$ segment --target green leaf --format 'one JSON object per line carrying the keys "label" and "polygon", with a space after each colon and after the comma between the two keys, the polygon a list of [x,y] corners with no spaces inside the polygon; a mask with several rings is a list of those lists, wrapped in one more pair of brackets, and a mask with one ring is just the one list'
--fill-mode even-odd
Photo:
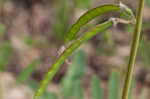
{"label": "green leaf", "polygon": [[122,9],[118,12],[120,12],[120,17],[127,20],[135,21],[135,17],[133,11],[128,7],[122,3],[120,3],[120,8]]}
{"label": "green leaf", "polygon": [[74,87],[77,80],[81,80],[84,75],[85,69],[85,57],[83,52],[81,51],[76,51],[78,52],[74,53],[73,58],[72,66],[69,68],[67,73],[63,79],[61,85],[62,93],[65,99],[70,99],[71,96],[73,96],[73,92],[69,90],[74,90]]}
{"label": "green leaf", "polygon": [[112,26],[113,25],[113,21],[111,20],[108,21],[102,24],[96,26],[87,32],[79,38],[68,47],[67,48],[60,56],[51,67],[49,71],[45,76],[43,81],[41,83],[39,88],[36,92],[34,98],[35,99],[39,99],[39,97],[44,91],[47,87],[49,83],[52,79],[56,73],[59,69],[62,64],[69,55],[74,51],[84,42],[88,40],[100,32]]}
{"label": "green leaf", "polygon": [[[69,76],[70,77],[65,77],[62,82],[61,85],[61,92],[64,98],[65,99],[69,99],[73,96],[73,92],[74,84],[75,82],[71,80],[73,79]],[[70,90],[71,90],[71,91],[70,92]]]}
{"label": "green leaf", "polygon": [[117,72],[112,72],[110,76],[109,83],[109,92],[108,99],[119,99],[119,84],[120,86],[119,81],[119,76]]}
{"label": "green leaf", "polygon": [[73,62],[71,67],[68,72],[68,76],[70,76],[74,79],[81,79],[84,75],[86,62],[85,61],[85,57],[83,51],[78,51],[74,53],[73,58]]}
{"label": "green leaf", "polygon": [[19,75],[19,77],[18,75],[16,82],[17,80],[17,84],[18,84],[24,81],[30,77],[33,72],[34,72],[40,61],[41,60],[37,59],[35,60],[30,64],[26,67],[24,69]]}
{"label": "green leaf", "polygon": [[11,45],[9,44],[11,43],[6,43],[2,45],[0,51],[0,71],[3,71],[4,70],[10,55],[11,55],[12,49]]}
{"label": "green leaf", "polygon": [[75,24],[73,24],[66,36],[66,41],[70,41],[74,39],[76,36],[81,27],[96,17],[105,13],[107,13],[113,11],[120,10],[120,6],[118,5],[102,5],[104,6],[100,6],[92,9],[87,12],[80,17]]}
{"label": "green leaf", "polygon": [[93,76],[91,82],[91,89],[92,99],[103,99],[102,93],[102,89],[100,85],[101,85],[101,83],[98,77],[97,76]]}
{"label": "green leaf", "polygon": [[[88,40],[100,32],[106,29],[107,29],[113,25],[114,21],[115,20],[109,20],[107,21],[102,24],[100,24],[96,26],[81,36],[66,48],[63,52],[58,58],[55,62],[51,67],[49,71],[45,76],[43,81],[41,83],[39,89],[38,88],[34,96],[34,99],[39,99],[39,97],[44,91],[47,87],[49,83],[52,79],[56,73],[59,69],[62,64],[69,55],[74,51],[84,42]],[[87,13],[80,17],[76,24],[74,24],[70,30],[70,31],[67,35],[67,36],[66,40],[69,41],[73,39],[76,35],[78,31],[79,31],[81,26],[87,23],[94,18],[99,15],[107,12],[115,11],[120,9],[120,6],[118,5],[103,5],[105,6],[101,6],[91,10],[87,12]]]}
{"label": "green leaf", "polygon": [[74,88],[75,86],[74,91],[74,95],[75,99],[84,99],[83,92],[82,84],[82,80],[77,80],[75,83]]}

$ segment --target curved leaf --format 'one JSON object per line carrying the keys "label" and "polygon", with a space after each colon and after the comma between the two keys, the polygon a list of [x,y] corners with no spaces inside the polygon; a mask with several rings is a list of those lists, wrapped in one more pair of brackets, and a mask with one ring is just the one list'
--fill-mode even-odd
{"label": "curved leaf", "polygon": [[[52,79],[56,73],[59,69],[62,64],[68,56],[82,44],[82,43],[91,38],[100,32],[108,28],[114,24],[115,20],[109,20],[107,21],[102,24],[100,24],[96,26],[81,36],[70,45],[66,49],[59,57],[51,67],[49,71],[45,76],[39,87],[34,96],[34,99],[39,99],[39,96],[44,92],[47,87],[49,83]],[[116,5],[103,5],[105,6],[101,6],[93,9],[89,11],[82,16],[81,16],[77,22],[77,23],[74,24],[67,35],[66,40],[69,41],[73,39],[74,39],[77,34],[77,33],[80,29],[80,27],[87,23],[94,18],[99,15],[104,13],[118,10],[123,9],[123,11],[127,12],[128,14],[129,10],[126,9],[126,6]]]}
{"label": "curved leaf", "polygon": [[94,8],[90,10],[80,17],[75,24],[73,24],[66,36],[66,41],[70,41],[74,39],[76,36],[81,27],[86,24],[90,21],[96,17],[105,13],[113,11],[120,10],[120,6],[119,5],[115,5],[111,4],[109,5],[105,5]]}
{"label": "curved leaf", "polygon": [[47,87],[49,83],[52,79],[56,73],[59,69],[62,64],[69,55],[82,44],[82,43],[91,38],[100,32],[108,28],[113,25],[113,21],[111,20],[109,20],[102,24],[100,24],[96,26],[84,34],[70,45],[60,56],[51,67],[49,71],[45,76],[43,81],[41,83],[38,90],[37,90],[35,94],[34,99],[39,99],[39,96],[44,92]]}

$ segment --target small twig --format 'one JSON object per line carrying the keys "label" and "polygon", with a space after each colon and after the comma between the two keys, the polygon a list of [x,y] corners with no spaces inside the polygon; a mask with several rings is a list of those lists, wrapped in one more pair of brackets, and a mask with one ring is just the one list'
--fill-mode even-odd
{"label": "small twig", "polygon": [[111,18],[108,20],[112,20],[114,24],[115,27],[118,23],[128,24],[131,24],[135,25],[135,20],[126,20],[119,18]]}

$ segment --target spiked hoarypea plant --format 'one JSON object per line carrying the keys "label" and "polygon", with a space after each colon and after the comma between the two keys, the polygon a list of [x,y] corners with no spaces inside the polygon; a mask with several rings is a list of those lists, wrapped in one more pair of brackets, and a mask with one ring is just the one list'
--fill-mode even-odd
{"label": "spiked hoarypea plant", "polygon": [[[112,4],[99,6],[88,11],[80,17],[77,21],[70,29],[66,36],[66,40],[67,46],[65,46],[65,49],[61,52],[59,56],[51,67],[47,74],[45,76],[39,87],[35,93],[34,98],[35,99],[39,99],[41,95],[46,89],[48,85],[55,75],[57,71],[58,71],[60,67],[69,55],[77,49],[81,44],[90,39],[94,36],[98,34],[98,33],[103,31],[109,28],[118,23],[133,24],[135,23],[135,18],[133,13],[131,9],[130,9],[125,5],[121,3],[119,4]],[[111,18],[106,21],[103,23],[99,24],[92,28],[88,30],[88,31],[77,38],[77,34],[81,27],[89,22],[96,17],[106,13],[112,12],[113,11],[118,11],[119,13],[120,18]]]}

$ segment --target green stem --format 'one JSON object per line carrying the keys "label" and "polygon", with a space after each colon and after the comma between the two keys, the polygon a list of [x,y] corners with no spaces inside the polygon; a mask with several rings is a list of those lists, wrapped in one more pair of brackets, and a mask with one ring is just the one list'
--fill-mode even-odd
{"label": "green stem", "polygon": [[128,96],[130,85],[132,78],[134,68],[136,57],[138,47],[140,35],[142,24],[142,19],[144,4],[144,0],[139,0],[138,11],[137,15],[135,28],[133,38],[132,48],[131,49],[129,62],[126,75],[125,84],[123,89],[122,98],[123,99],[128,99]]}

